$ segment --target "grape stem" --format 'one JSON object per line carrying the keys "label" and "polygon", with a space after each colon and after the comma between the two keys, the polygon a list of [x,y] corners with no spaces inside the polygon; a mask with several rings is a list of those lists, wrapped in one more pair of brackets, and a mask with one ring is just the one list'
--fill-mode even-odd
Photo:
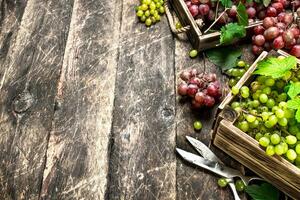
{"label": "grape stem", "polygon": [[217,2],[215,14],[215,19],[216,21],[218,10],[219,4],[219,0]]}
{"label": "grape stem", "polygon": [[217,22],[225,13],[228,9],[229,11],[229,8],[225,8],[225,9],[213,23],[204,31],[204,34],[208,32]]}
{"label": "grape stem", "polygon": [[250,113],[249,111],[242,109],[242,111],[243,113],[253,115],[253,116],[263,118],[259,115]]}

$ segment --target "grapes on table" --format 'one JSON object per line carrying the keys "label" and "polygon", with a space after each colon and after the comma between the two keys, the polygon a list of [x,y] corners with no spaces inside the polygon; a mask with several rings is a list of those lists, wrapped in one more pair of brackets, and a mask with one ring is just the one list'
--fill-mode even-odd
{"label": "grapes on table", "polygon": [[140,3],[140,5],[135,8],[137,17],[139,18],[141,22],[146,23],[144,24],[148,27],[152,25],[161,20],[161,14],[162,16],[165,12],[164,3],[165,0],[141,0]]}
{"label": "grapes on table", "polygon": [[180,96],[189,98],[191,100],[192,106],[193,108],[210,107],[214,106],[216,102],[218,102],[222,96],[222,91],[221,84],[217,79],[217,78],[216,74],[212,73],[207,74],[203,73],[201,73],[196,69],[192,69],[188,70],[185,70],[181,72],[180,77],[182,81],[178,86],[177,89],[178,93]]}
{"label": "grapes on table", "polygon": [[[292,69],[285,75],[280,78],[274,78],[262,75],[256,75],[253,80],[248,86],[244,86],[240,88],[235,85],[232,85],[231,92],[235,97],[234,101],[229,105],[238,113],[238,117],[235,123],[235,126],[255,139],[264,150],[268,156],[279,155],[300,168],[300,123],[295,119],[296,112],[293,108],[289,108],[287,103],[291,98],[288,94],[288,88],[291,87],[291,84],[295,85],[300,84],[300,76],[298,76],[300,68],[298,65],[296,69]],[[237,67],[229,70],[228,74],[234,77],[239,75],[233,70],[237,70]],[[283,59],[280,56],[276,59]],[[299,98],[299,96],[293,98]]]}

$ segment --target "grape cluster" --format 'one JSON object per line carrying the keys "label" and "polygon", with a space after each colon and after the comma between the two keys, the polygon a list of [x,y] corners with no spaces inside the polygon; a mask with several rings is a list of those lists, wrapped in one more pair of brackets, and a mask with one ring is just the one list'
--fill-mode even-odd
{"label": "grape cluster", "polygon": [[216,74],[212,73],[208,74],[200,73],[195,69],[190,69],[192,70],[187,70],[183,71],[180,75],[181,80],[183,81],[178,85],[178,94],[182,96],[186,96],[190,98],[191,98],[192,107],[195,108],[200,108],[204,106],[211,107],[221,98],[222,94],[221,85],[217,78]]}
{"label": "grape cluster", "polygon": [[226,74],[230,76],[229,82],[228,83],[230,87],[231,87],[235,86],[240,79],[245,73],[248,69],[249,69],[250,65],[245,63],[245,62],[241,60],[237,62],[236,67],[230,69],[226,71]]}
{"label": "grape cluster", "polygon": [[136,7],[136,14],[139,18],[141,22],[145,23],[146,26],[150,26],[161,20],[161,15],[165,13],[164,2],[164,0],[140,0],[141,4],[140,5]]}
{"label": "grape cluster", "polygon": [[[266,7],[261,3],[249,2],[245,2],[246,9],[247,15],[248,13],[249,22],[253,22],[257,19],[262,20],[266,17],[275,17],[286,9],[292,9],[293,5],[296,9],[300,4],[300,0],[296,0],[291,3],[293,1],[285,0],[276,0],[267,7]],[[186,4],[192,16],[196,19],[200,18],[206,22],[210,23],[216,19],[216,15],[220,16],[225,9],[222,5],[218,4],[218,9],[216,12],[217,1],[209,0],[185,0],[185,4]],[[237,21],[237,4],[241,1],[237,0],[233,2],[233,6],[223,14],[218,21],[218,25],[223,25],[227,23]]]}
{"label": "grape cluster", "polygon": [[290,71],[285,76],[280,79],[273,79],[272,77],[262,76],[257,76],[255,80],[250,85],[250,87],[244,86],[239,89],[235,86],[232,87],[231,91],[233,95],[236,95],[235,101],[231,102],[231,107],[240,114],[235,124],[238,128],[245,132],[257,140],[261,146],[265,149],[267,155],[271,156],[275,154],[282,156],[300,168],[300,123],[297,122],[295,118],[295,110],[287,108],[287,104],[288,96],[286,92],[287,88],[291,81],[294,83],[300,82],[300,71]]}

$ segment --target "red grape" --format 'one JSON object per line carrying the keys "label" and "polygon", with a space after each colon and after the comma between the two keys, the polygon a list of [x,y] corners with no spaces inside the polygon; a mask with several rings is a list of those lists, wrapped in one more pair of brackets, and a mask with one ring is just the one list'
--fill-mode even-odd
{"label": "red grape", "polygon": [[198,77],[193,77],[187,82],[190,84],[194,84],[198,85],[201,81]]}
{"label": "red grape", "polygon": [[277,27],[282,30],[283,30],[287,27],[286,26],[284,23],[280,22],[279,21],[276,25],[276,27]]}
{"label": "red grape", "polygon": [[295,0],[291,2],[295,9],[297,9],[300,5],[300,1],[299,0]]}
{"label": "red grape", "polygon": [[276,17],[277,15],[277,10],[273,7],[268,7],[266,13],[267,16],[270,17]]}
{"label": "red grape", "polygon": [[188,85],[185,83],[181,83],[178,87],[178,94],[182,96],[183,96],[187,95]]}
{"label": "red grape", "polygon": [[296,56],[296,57],[300,57],[300,45],[294,45],[290,52],[290,54]]}
{"label": "red grape", "polygon": [[285,14],[283,22],[287,25],[291,24],[293,21],[293,15],[290,13],[286,13],[286,16]]}
{"label": "red grape", "polygon": [[292,49],[292,48],[296,43],[296,39],[294,38],[291,43],[285,43],[285,48],[288,49]]}
{"label": "red grape", "polygon": [[264,32],[264,36],[266,40],[271,40],[275,38],[279,35],[279,29],[276,27],[271,27],[269,28]]}
{"label": "red grape", "polygon": [[190,72],[186,71],[182,71],[180,75],[180,78],[185,81],[188,81],[191,77]]}
{"label": "red grape", "polygon": [[[218,23],[223,24],[227,23],[228,17],[227,13],[223,13],[223,14],[218,21]],[[218,15],[219,16],[221,13],[218,14]]]}
{"label": "red grape", "polygon": [[283,22],[284,21],[285,13],[286,12],[282,12],[278,14],[277,18],[279,22]]}
{"label": "red grape", "polygon": [[228,12],[229,17],[235,18],[237,14],[237,8],[234,4]]}
{"label": "red grape", "polygon": [[206,76],[208,76],[208,80],[211,82],[212,82],[216,81],[217,77],[217,75],[215,73],[211,73]]}
{"label": "red grape", "polygon": [[192,2],[191,1],[187,1],[185,2],[188,8],[192,5]]}
{"label": "red grape", "polygon": [[259,25],[255,27],[254,26],[254,31],[255,35],[263,34],[265,30],[263,26]]}
{"label": "red grape", "polygon": [[277,13],[278,13],[282,12],[284,8],[283,9],[283,4],[279,2],[275,3],[271,3],[273,4],[271,6],[276,9]]}
{"label": "red grape", "polygon": [[256,14],[256,12],[255,8],[251,7],[249,7],[249,9],[248,7],[246,11],[247,13],[249,18],[254,18]]}
{"label": "red grape", "polygon": [[286,30],[288,31],[284,31],[282,35],[283,41],[288,45],[292,43],[294,38],[293,32],[290,30]]}
{"label": "red grape", "polygon": [[212,97],[208,95],[206,95],[204,99],[204,105],[206,105],[208,107],[212,107],[215,103],[215,99]]}
{"label": "red grape", "polygon": [[299,28],[295,27],[292,27],[290,30],[292,31],[295,38],[296,39],[299,37],[300,33],[300,32]]}
{"label": "red grape", "polygon": [[260,12],[259,10],[258,17],[261,21],[262,20],[266,17],[266,11],[265,10],[261,10]]}
{"label": "red grape", "polygon": [[191,5],[189,8],[189,10],[193,17],[197,16],[199,12],[198,6],[196,5]]}
{"label": "red grape", "polygon": [[215,20],[215,12],[211,10],[210,10],[208,14],[208,20],[213,21]]}
{"label": "red grape", "polygon": [[285,7],[283,8],[287,8],[290,4],[290,1],[288,0],[277,0],[277,2],[279,2]]}
{"label": "red grape", "polygon": [[259,46],[253,45],[252,48],[253,53],[256,55],[258,55],[262,53],[263,49],[263,48]]}
{"label": "red grape", "polygon": [[207,88],[207,94],[213,97],[217,97],[219,94],[218,88],[212,83],[210,83]]}
{"label": "red grape", "polygon": [[198,72],[196,68],[195,70],[194,68],[189,71],[191,72],[189,72],[191,77],[196,77],[194,76],[198,75]]}
{"label": "red grape", "polygon": [[194,97],[198,90],[198,86],[195,84],[189,84],[188,86],[187,93],[189,96]]}
{"label": "red grape", "polygon": [[195,100],[200,104],[203,104],[204,100],[206,95],[202,92],[197,92],[195,96]]}
{"label": "red grape", "polygon": [[266,17],[263,21],[263,27],[267,29],[268,28],[274,26],[275,22],[274,24],[274,19],[271,17]]}
{"label": "red grape", "polygon": [[192,107],[193,109],[197,109],[201,108],[202,105],[199,103],[194,99],[192,101]]}
{"label": "red grape", "polygon": [[263,4],[259,4],[256,8],[257,13],[258,12],[264,10],[264,8],[265,8]]}
{"label": "red grape", "polygon": [[203,16],[208,15],[210,9],[208,5],[206,4],[201,4],[199,7],[199,13]]}
{"label": "red grape", "polygon": [[259,35],[255,36],[254,40],[254,44],[258,46],[263,46],[264,42],[265,44],[265,39],[263,35]]}
{"label": "red grape", "polygon": [[273,41],[273,47],[276,49],[281,49],[285,46],[282,36],[280,36],[276,37]]}

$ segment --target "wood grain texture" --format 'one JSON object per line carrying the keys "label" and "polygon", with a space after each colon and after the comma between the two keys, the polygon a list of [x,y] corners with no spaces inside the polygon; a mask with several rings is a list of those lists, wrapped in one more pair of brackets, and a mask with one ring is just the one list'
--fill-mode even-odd
{"label": "wood grain texture", "polygon": [[74,5],[70,30],[58,90],[56,101],[56,110],[53,123],[53,129],[50,136],[47,154],[47,159],[41,194],[41,199],[103,199],[107,185],[108,157],[108,143],[110,135],[114,94],[115,78],[117,63],[119,39],[120,15],[122,9],[118,5],[117,1],[108,1],[104,2],[96,0],[87,1],[85,0],[75,0]]}
{"label": "wood grain texture", "polygon": [[41,185],[44,162],[49,132],[51,128],[51,124],[54,110],[54,98],[56,93],[57,83],[60,72],[70,17],[69,15],[72,7],[72,1],[65,0],[61,1],[51,0],[47,1],[29,0],[23,15],[20,27],[14,42],[9,47],[6,58],[1,67],[0,78],[1,82],[0,89],[1,120],[0,127],[1,132],[0,143],[0,154],[1,158],[0,171],[0,195],[1,199],[37,199]]}
{"label": "wood grain texture", "polygon": [[110,175],[109,188],[107,198],[111,200],[118,199],[124,200],[131,199],[158,199],[162,200],[169,199],[175,199],[176,195],[176,164],[174,151],[175,145],[175,126],[174,121],[175,111],[174,76],[174,41],[169,29],[166,18],[162,16],[162,21],[154,26],[146,29],[144,24],[138,23],[137,18],[132,14],[134,6],[140,1],[136,0],[134,1],[123,1],[123,5],[120,55],[117,75],[115,104],[110,164]]}

